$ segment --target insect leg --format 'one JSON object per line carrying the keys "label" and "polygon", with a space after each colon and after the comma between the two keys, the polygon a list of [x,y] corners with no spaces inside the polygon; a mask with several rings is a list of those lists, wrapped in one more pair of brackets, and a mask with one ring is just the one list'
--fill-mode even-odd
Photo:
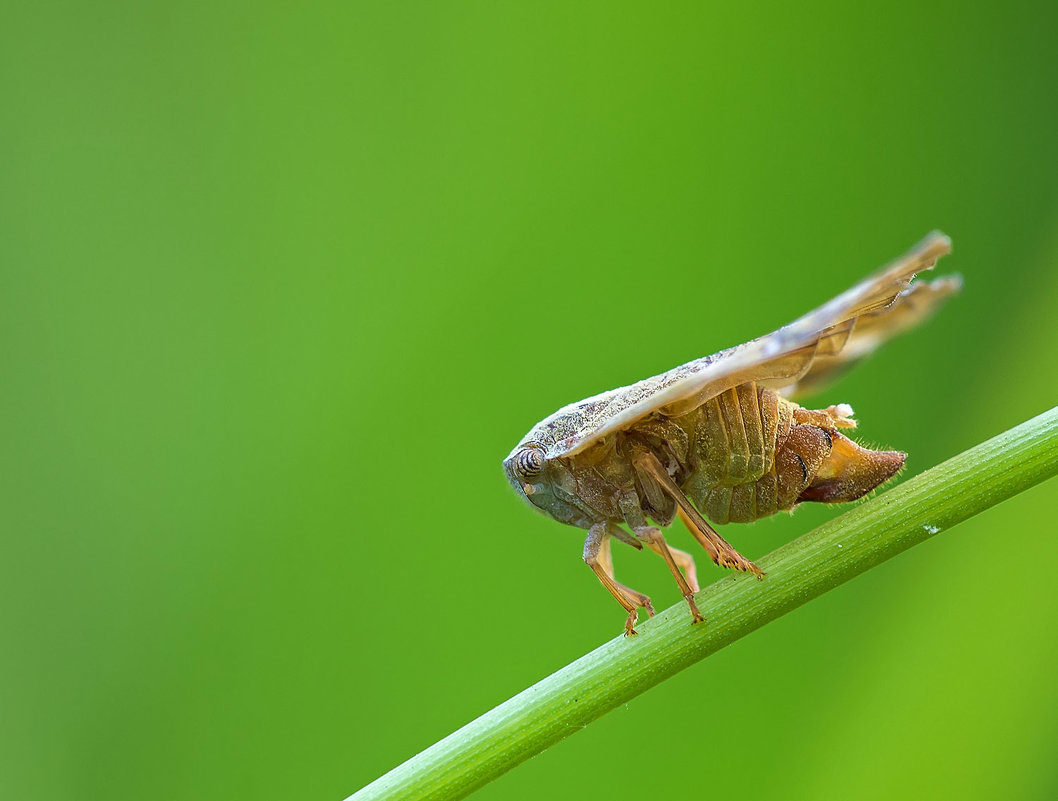
{"label": "insect leg", "polygon": [[614,578],[609,538],[609,523],[596,523],[591,528],[586,539],[583,554],[584,560],[597,576],[602,584],[614,597],[628,613],[625,628],[626,636],[637,634],[633,628],[637,618],[637,608],[644,607],[650,616],[654,616],[654,610],[649,597],[617,582]]}
{"label": "insect leg", "polygon": [[753,573],[759,578],[763,578],[764,574],[755,564],[741,555],[714,530],[691,503],[652,452],[644,451],[636,455],[636,464],[649,472],[673,498],[678,506],[678,513],[692,534],[709,553],[715,563],[721,566]]}
{"label": "insect leg", "polygon": [[[687,553],[670,548],[658,528],[651,526],[645,526],[634,529],[637,537],[652,550],[662,556],[676,580],[685,599],[689,606],[694,623],[700,622],[704,620],[694,600],[693,595],[698,589],[697,577],[693,560]],[[680,571],[681,566],[687,573],[686,579]]]}
{"label": "insect leg", "polygon": [[847,404],[831,405],[823,410],[811,410],[794,406],[792,416],[794,424],[807,424],[828,430],[839,428],[857,428],[857,421],[851,417],[853,413],[852,407]]}
{"label": "insect leg", "polygon": [[[687,583],[693,593],[699,592],[700,588],[696,571],[696,565],[691,554],[669,545],[666,540],[666,545],[676,564],[679,567],[686,578]],[[656,548],[651,547],[657,553],[661,554]]]}

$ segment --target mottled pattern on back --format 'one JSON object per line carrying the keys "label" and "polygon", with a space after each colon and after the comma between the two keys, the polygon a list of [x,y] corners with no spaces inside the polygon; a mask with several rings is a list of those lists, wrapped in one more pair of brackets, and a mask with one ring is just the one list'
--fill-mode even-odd
{"label": "mottled pattern on back", "polygon": [[547,447],[549,457],[560,455],[573,449],[585,437],[596,431],[608,421],[617,418],[623,412],[657,395],[659,391],[678,384],[703,371],[723,359],[728,358],[754,343],[745,343],[695,360],[679,366],[659,375],[644,379],[631,385],[617,388],[563,407],[539,423],[524,437],[519,446],[529,442],[535,442]]}

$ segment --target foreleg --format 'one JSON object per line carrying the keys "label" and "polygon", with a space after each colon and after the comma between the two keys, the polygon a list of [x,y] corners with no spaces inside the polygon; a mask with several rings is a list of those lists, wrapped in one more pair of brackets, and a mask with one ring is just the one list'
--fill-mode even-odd
{"label": "foreleg", "polygon": [[628,613],[625,628],[625,636],[635,635],[634,625],[637,619],[637,611],[640,607],[645,608],[650,616],[654,616],[654,610],[649,597],[617,582],[614,577],[610,544],[610,523],[597,523],[589,530],[585,543],[583,555],[584,560],[597,576],[602,584],[614,597]]}

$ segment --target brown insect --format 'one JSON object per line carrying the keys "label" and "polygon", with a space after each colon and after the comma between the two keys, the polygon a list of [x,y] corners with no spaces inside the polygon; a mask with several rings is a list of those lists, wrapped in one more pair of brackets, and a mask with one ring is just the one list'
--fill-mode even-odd
{"label": "brown insect", "polygon": [[937,259],[950,251],[950,239],[935,231],[901,258],[815,310],[771,334],[688,363],[660,375],[568,405],[534,426],[503,462],[510,483],[528,503],[561,522],[588,530],[583,557],[599,579],[628,613],[624,633],[633,635],[639,607],[655,614],[649,597],[615,580],[610,549],[611,536],[639,550],[645,545],[664,558],[689,606],[694,623],[704,620],[692,596],[699,588],[692,556],[667,544],[658,526],[668,526],[677,514],[716,564],[764,577],[762,571],[728,544],[702,514],[718,524],[750,522],[807,501],[835,503],[857,500],[896,474],[906,461],[904,452],[865,449],[841,432],[857,427],[848,403],[810,411],[787,399],[822,387],[888,339],[920,323],[962,285],[957,276],[911,285],[916,272],[932,269]]}

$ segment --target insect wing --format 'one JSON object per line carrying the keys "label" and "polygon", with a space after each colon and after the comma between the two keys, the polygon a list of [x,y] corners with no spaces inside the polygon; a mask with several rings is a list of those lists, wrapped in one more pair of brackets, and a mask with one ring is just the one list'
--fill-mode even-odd
{"label": "insect wing", "polygon": [[809,369],[796,383],[780,387],[786,397],[798,397],[820,391],[887,341],[917,326],[933,315],[943,301],[961,289],[962,282],[959,276],[947,276],[928,283],[915,283],[901,293],[891,306],[853,318],[854,325],[845,344],[837,350],[828,353],[821,344]]}
{"label": "insect wing", "polygon": [[890,337],[919,322],[931,313],[939,301],[959,288],[958,279],[947,279],[915,290],[908,289],[916,273],[932,269],[937,259],[951,250],[949,238],[935,231],[902,257],[850,289],[788,325],[755,340],[688,363],[659,375],[564,408],[537,426],[530,436],[551,431],[559,435],[549,438],[548,457],[567,456],[580,452],[611,432],[627,427],[653,411],[673,415],[692,409],[730,387],[752,380],[787,393],[817,388]]}

